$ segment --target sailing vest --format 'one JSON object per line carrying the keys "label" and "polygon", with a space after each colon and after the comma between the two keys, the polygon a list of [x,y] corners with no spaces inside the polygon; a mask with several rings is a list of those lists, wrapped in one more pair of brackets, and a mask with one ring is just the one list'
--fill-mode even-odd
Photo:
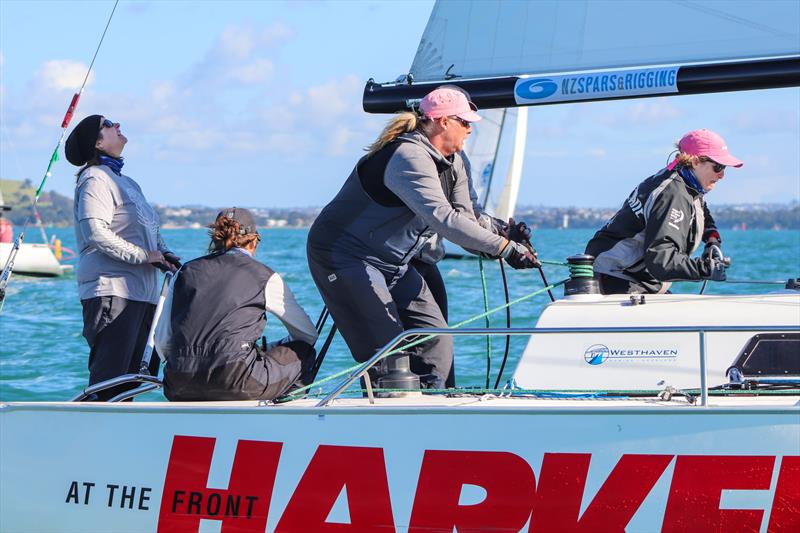
{"label": "sailing vest", "polygon": [[[322,211],[315,221],[309,233],[308,246],[317,259],[333,266],[337,263],[336,257],[355,257],[364,258],[377,266],[399,267],[408,263],[434,234],[433,230],[384,184],[384,176],[388,163],[403,142],[418,142],[401,136],[374,153],[364,157],[358,162],[338,194]],[[451,202],[456,176],[452,163],[432,158],[435,163],[444,194]]]}
{"label": "sailing vest", "polygon": [[185,263],[176,279],[173,291],[171,321],[172,335],[170,344],[173,348],[167,365],[181,365],[180,359],[195,359],[193,365],[207,366],[236,355],[251,353],[256,340],[260,338],[266,325],[265,306],[265,286],[274,271],[248,255],[235,250],[230,250],[226,253],[211,254]]}

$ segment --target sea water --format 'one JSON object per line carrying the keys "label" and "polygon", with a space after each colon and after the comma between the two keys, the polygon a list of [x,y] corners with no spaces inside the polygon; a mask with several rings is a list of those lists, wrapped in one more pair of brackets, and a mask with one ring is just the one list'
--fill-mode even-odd
{"label": "sea water", "polygon": [[[65,401],[80,392],[87,382],[88,347],[81,335],[82,315],[74,273],[58,278],[12,277],[0,319],[0,401]],[[723,251],[734,259],[727,277],[739,280],[783,280],[800,277],[800,231],[723,231]],[[322,302],[310,277],[305,256],[306,229],[276,229],[262,231],[263,239],[256,257],[281,274],[314,323],[320,315]],[[479,262],[475,259],[449,260],[439,263],[448,290],[450,323],[454,324],[484,312],[484,299]],[[492,337],[490,358],[485,337],[457,337],[455,364],[458,385],[482,387],[486,384],[488,363],[490,384],[494,385],[505,349],[505,337]],[[534,242],[542,259],[562,261],[570,255],[582,252],[593,230],[539,230],[534,233]],[[204,254],[208,245],[208,234],[202,229],[162,230],[166,242],[184,261]],[[519,298],[542,288],[542,280],[537,270],[515,271],[506,267],[510,300]],[[510,308],[513,327],[533,326],[549,296],[543,293]],[[337,334],[322,366],[319,378],[352,366],[354,362],[341,336]],[[497,261],[483,261],[490,309],[505,303],[501,274]],[[750,285],[709,282],[706,294],[760,293],[783,289],[777,285]],[[509,354],[501,384],[510,378],[527,341],[525,336],[511,337]],[[75,240],[72,228],[51,230],[67,248],[74,249]],[[287,334],[275,317],[269,320],[266,335],[272,341]],[[565,267],[545,266],[545,274],[551,284],[568,276]],[[680,283],[673,286],[673,293],[698,293],[701,283]],[[491,327],[506,327],[505,310],[491,316]],[[164,399],[160,392],[152,392],[141,397],[151,401]],[[28,229],[29,240],[33,243],[38,232]],[[482,327],[486,324],[481,318],[469,327]],[[560,287],[553,290],[557,298],[564,294]]]}

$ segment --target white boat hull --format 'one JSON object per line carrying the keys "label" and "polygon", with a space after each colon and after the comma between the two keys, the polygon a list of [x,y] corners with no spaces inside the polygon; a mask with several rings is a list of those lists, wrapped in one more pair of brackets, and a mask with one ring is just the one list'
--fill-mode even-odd
{"label": "white boat hull", "polygon": [[[34,276],[45,276],[49,277],[60,276],[64,273],[64,269],[57,259],[50,248],[47,244],[36,244],[22,243],[15,260],[13,273]],[[13,243],[0,243],[0,266],[5,264],[13,247]]]}
{"label": "white boat hull", "polygon": [[252,402],[220,404],[0,404],[2,475],[0,486],[0,531],[219,531],[391,531],[648,531],[800,531],[800,409],[796,398],[754,399],[719,398],[706,409],[679,402],[503,399],[421,397],[417,399],[378,400],[372,407],[363,399],[337,400],[332,407],[314,408],[311,399],[268,407]]}

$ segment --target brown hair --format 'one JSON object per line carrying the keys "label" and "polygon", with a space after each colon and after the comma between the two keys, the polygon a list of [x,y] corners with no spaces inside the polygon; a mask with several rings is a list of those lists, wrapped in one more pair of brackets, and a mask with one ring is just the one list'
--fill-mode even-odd
{"label": "brown hair", "polygon": [[679,165],[693,168],[706,159],[702,156],[693,155],[684,153],[680,150],[679,142],[676,142],[674,146],[678,153],[676,156]]}
{"label": "brown hair", "polygon": [[401,135],[419,129],[428,135],[432,124],[432,120],[425,116],[413,112],[408,111],[398,113],[389,121],[377,139],[365,149],[370,156]]}
{"label": "brown hair", "polygon": [[209,234],[211,241],[209,248],[209,253],[220,252],[224,252],[234,247],[245,248],[255,241],[260,241],[260,237],[258,233],[240,234],[240,224],[234,219],[222,216],[209,226]]}

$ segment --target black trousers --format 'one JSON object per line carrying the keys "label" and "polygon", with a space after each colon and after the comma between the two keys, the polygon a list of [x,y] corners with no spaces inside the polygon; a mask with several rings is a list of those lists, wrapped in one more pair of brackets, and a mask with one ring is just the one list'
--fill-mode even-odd
{"label": "black trousers", "polygon": [[181,350],[168,356],[164,370],[164,394],[170,401],[222,401],[245,400],[272,400],[289,392],[294,388],[310,384],[310,375],[315,359],[315,350],[310,344],[300,341],[293,341],[283,345],[276,345],[264,353],[253,343],[249,351],[240,353],[216,353],[212,351],[197,353],[185,353]]}
{"label": "black trousers", "polygon": [[[90,348],[89,363],[89,386],[121,375],[138,373],[156,305],[145,302],[134,301],[115,296],[101,296],[81,301],[83,309],[83,334]],[[134,382],[97,392],[97,400],[106,401],[122,392],[138,387]],[[151,375],[158,376],[159,356],[154,352],[150,360],[149,371]]]}
{"label": "black trousers", "polygon": [[[409,266],[402,276],[392,277],[366,262],[355,258],[342,259],[336,268],[320,263],[310,247],[308,257],[311,274],[330,313],[356,361],[362,362],[367,360],[399,333],[412,328],[446,328],[447,324],[440,307],[427,283],[413,265]],[[419,350],[411,352],[411,370],[421,376],[430,376],[428,384],[434,388],[455,387],[455,378],[453,368],[453,341],[451,336],[441,335],[421,345]],[[371,378],[375,379],[375,372],[370,371]]]}

